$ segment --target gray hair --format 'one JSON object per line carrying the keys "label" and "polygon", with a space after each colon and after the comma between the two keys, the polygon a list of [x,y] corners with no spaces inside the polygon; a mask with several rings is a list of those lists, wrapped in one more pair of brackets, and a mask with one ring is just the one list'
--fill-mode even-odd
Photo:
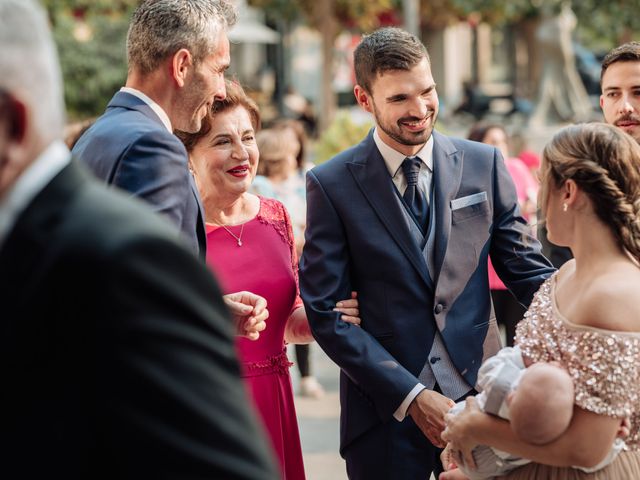
{"label": "gray hair", "polygon": [[40,135],[55,135],[55,138],[62,138],[65,120],[62,81],[57,52],[51,34],[46,13],[38,3],[32,0],[0,0],[0,73],[0,87],[25,99],[32,111],[34,128]]}
{"label": "gray hair", "polygon": [[127,37],[127,51],[129,70],[134,68],[144,75],[155,70],[161,62],[183,48],[191,53],[196,65],[214,50],[214,43],[219,32],[233,26],[237,19],[237,12],[233,4],[228,0],[146,0],[134,11]]}

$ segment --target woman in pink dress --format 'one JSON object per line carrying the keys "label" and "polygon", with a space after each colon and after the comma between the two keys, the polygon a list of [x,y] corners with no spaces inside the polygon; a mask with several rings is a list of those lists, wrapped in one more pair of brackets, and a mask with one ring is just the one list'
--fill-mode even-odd
{"label": "woman in pink dress", "polygon": [[[247,192],[256,173],[259,154],[254,138],[260,122],[257,106],[236,83],[227,82],[227,98],[223,101],[217,101],[203,122],[200,133],[180,135],[190,155],[191,166],[202,198],[207,226],[207,262],[215,272],[224,292],[249,291],[267,299],[269,314],[267,326],[256,341],[238,337],[237,344],[243,375],[281,467],[283,480],[304,480],[304,469],[289,370],[290,365],[285,348],[286,343],[309,343],[313,340],[298,290],[297,260],[290,217],[281,203],[276,200],[256,196]],[[343,319],[359,324],[357,301],[355,297],[339,303],[335,308],[344,314]]]}

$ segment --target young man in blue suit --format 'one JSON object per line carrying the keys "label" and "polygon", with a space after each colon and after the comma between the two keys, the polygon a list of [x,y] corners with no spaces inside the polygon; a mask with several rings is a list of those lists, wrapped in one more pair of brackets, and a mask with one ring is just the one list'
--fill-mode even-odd
{"label": "young man in blue suit", "polygon": [[[129,69],[126,85],[112,98],[105,112],[82,136],[73,148],[73,155],[88,166],[97,177],[146,201],[154,211],[164,216],[179,229],[192,250],[204,260],[206,252],[206,237],[200,196],[188,167],[188,155],[182,142],[173,134],[173,130],[196,132],[200,130],[202,120],[215,99],[225,99],[224,73],[230,62],[227,29],[235,24],[237,13],[229,0],[147,0],[138,7],[133,16],[128,32],[127,47]],[[248,291],[225,295],[225,302],[234,314],[238,323],[245,323],[249,315],[255,317],[250,323],[262,322],[268,315],[264,299]],[[255,331],[249,338],[257,338]]]}
{"label": "young man in blue suit", "polygon": [[[447,137],[433,130],[438,111],[438,99],[427,50],[416,37],[396,28],[385,28],[365,37],[354,53],[357,84],[354,90],[358,103],[374,117],[376,126],[361,143],[311,171],[307,178],[308,212],[306,242],[301,264],[301,290],[314,335],[327,354],[341,367],[341,449],[350,479],[425,479],[441,469],[437,456],[444,415],[453,402],[473,392],[479,365],[500,348],[499,334],[490,303],[487,269],[488,254],[501,278],[525,306],[539,286],[554,270],[541,254],[538,242],[529,236],[518,210],[514,187],[499,152],[494,147]],[[335,302],[353,290],[359,293],[362,328],[346,325],[332,309]]]}

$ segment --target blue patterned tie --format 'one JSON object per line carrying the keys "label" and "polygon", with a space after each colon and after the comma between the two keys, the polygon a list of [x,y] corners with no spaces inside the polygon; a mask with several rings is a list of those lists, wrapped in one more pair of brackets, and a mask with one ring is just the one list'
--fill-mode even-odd
{"label": "blue patterned tie", "polygon": [[403,198],[417,222],[425,234],[427,233],[429,210],[428,205],[423,193],[418,186],[418,177],[422,161],[417,157],[410,158],[406,157],[401,166],[407,183],[407,187],[404,193]]}

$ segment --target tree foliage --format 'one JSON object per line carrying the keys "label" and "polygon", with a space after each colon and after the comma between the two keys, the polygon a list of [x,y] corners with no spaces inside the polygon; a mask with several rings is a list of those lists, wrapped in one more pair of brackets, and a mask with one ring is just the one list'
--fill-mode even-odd
{"label": "tree foliage", "polygon": [[363,31],[369,31],[381,25],[384,21],[386,14],[391,14],[398,8],[399,4],[397,0],[333,0],[331,9],[332,19],[328,19],[322,14],[323,10],[320,5],[324,0],[249,0],[250,5],[264,9],[267,14],[290,21],[296,20],[302,15],[312,27],[321,30],[324,24],[329,20],[335,19],[341,28],[354,28]]}
{"label": "tree foliage", "polygon": [[[126,34],[131,11],[138,5],[139,0],[42,0],[43,5],[47,8],[53,28],[53,34],[58,48],[64,83],[65,99],[70,119],[80,119],[101,114],[112,95],[123,85],[126,78]],[[79,34],[81,28],[83,35]]]}
{"label": "tree foliage", "polygon": [[48,11],[50,16],[54,22],[57,21],[60,15],[72,15],[81,17],[101,15],[116,16],[129,13],[134,8],[141,3],[141,0],[40,0]]}
{"label": "tree foliage", "polygon": [[636,14],[640,8],[640,0],[612,0],[604,2],[600,0],[581,0],[573,2],[573,9],[578,19],[579,27],[584,35],[596,42],[602,44],[607,44],[607,48],[637,38],[634,34],[640,30],[640,16]]}
{"label": "tree foliage", "polygon": [[[547,12],[551,13],[562,5],[562,0],[421,0],[421,17],[423,25],[440,27],[468,17],[494,25],[511,23],[516,24],[526,20],[542,16]],[[571,5],[578,20],[578,30],[582,36],[597,43],[605,43],[611,46],[631,39],[633,32],[640,31],[640,16],[635,14],[640,8],[640,0],[574,0]]]}

